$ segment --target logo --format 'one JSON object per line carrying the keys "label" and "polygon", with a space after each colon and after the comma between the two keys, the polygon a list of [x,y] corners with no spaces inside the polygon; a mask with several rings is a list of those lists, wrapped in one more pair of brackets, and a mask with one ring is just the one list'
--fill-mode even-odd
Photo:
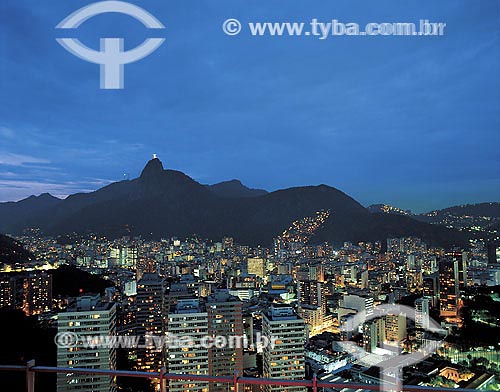
{"label": "logo", "polygon": [[[367,366],[371,366],[375,363],[380,368],[381,378],[381,391],[402,391],[403,367],[415,364],[435,353],[439,347],[443,344],[444,339],[440,339],[433,341],[427,341],[421,346],[419,351],[415,351],[411,353],[403,353],[402,348],[399,343],[391,355],[386,356],[375,354],[370,354],[361,347],[351,341],[336,341],[338,345],[361,363]],[[343,332],[353,332],[358,331],[360,326],[369,321],[389,315],[400,315],[416,322],[420,319],[416,313],[415,309],[401,304],[382,304],[373,308],[373,311],[369,314],[365,311],[360,312],[353,316],[351,323],[341,326],[340,330]],[[427,322],[424,329],[439,335],[444,338],[445,331],[440,326],[437,322],[428,316],[424,316]],[[364,360],[369,358],[368,362]]]}
{"label": "logo", "polygon": [[236,35],[240,33],[242,27],[240,22],[236,19],[228,19],[223,23],[222,27],[223,31],[228,35],[232,36]]}
{"label": "logo", "polygon": [[78,344],[79,339],[77,334],[72,332],[60,332],[55,335],[54,341],[58,347],[65,348],[76,347]]}
{"label": "logo", "polygon": [[[124,51],[124,38],[100,38],[100,51],[91,49],[75,38],[58,38],[57,41],[61,46],[74,55],[86,61],[100,65],[100,89],[124,89],[124,65],[139,61],[153,52],[161,46],[165,38],[148,38],[140,45],[128,51]],[[81,8],[70,15],[57,25],[56,28],[63,29],[76,29],[85,21],[95,16],[105,13],[119,13],[131,16],[141,22],[146,27],[150,29],[161,29],[165,28],[155,17],[145,10],[135,5],[120,1],[101,1]]]}

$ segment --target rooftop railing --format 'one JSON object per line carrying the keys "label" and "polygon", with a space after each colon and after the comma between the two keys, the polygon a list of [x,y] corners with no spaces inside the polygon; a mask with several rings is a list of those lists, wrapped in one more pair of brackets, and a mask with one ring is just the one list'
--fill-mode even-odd
{"label": "rooftop railing", "polygon": [[[384,390],[380,385],[345,382],[341,383],[320,381],[315,377],[311,380],[293,380],[261,378],[240,377],[236,374],[233,376],[216,376],[185,374],[179,374],[167,373],[164,368],[159,372],[152,372],[98,369],[65,367],[35,366],[35,360],[27,361],[26,366],[18,365],[0,365],[0,372],[26,372],[26,392],[35,392],[35,375],[38,373],[68,373],[100,376],[117,377],[128,377],[143,378],[157,381],[161,392],[166,392],[166,381],[171,380],[201,382],[209,382],[226,383],[233,386],[233,390],[237,392],[240,385],[260,385],[300,387],[305,387],[310,388],[314,392],[321,392],[326,388],[341,391],[347,389],[373,391],[380,391]],[[477,391],[474,389],[462,389],[434,387],[411,385],[404,385],[401,391],[407,392],[420,391],[431,391],[468,392]]]}

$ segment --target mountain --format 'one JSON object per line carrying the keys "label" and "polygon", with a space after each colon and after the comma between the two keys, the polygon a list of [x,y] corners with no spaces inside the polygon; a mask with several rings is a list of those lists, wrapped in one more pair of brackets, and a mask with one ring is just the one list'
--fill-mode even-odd
{"label": "mountain", "polygon": [[0,234],[0,263],[12,264],[25,262],[25,261],[34,259],[33,255],[24,248],[20,243],[9,237],[4,235]]}
{"label": "mountain", "polygon": [[418,215],[413,218],[423,222],[441,225],[454,228],[471,230],[475,231],[480,230],[484,230],[487,234],[500,220],[500,203],[489,202],[491,203],[484,203],[455,206]]}
{"label": "mountain", "polygon": [[211,192],[220,197],[229,198],[235,198],[256,197],[264,195],[268,193],[267,191],[260,189],[256,189],[248,188],[237,179],[233,179],[233,180],[222,182],[212,185],[207,185],[207,187]]}
{"label": "mountain", "polygon": [[482,230],[486,236],[490,236],[491,232],[494,232],[496,226],[500,221],[500,203],[496,202],[490,202],[486,203],[470,204],[450,207],[443,209],[420,214],[415,214],[408,210],[404,210],[385,204],[375,204],[366,208],[373,213],[379,213],[408,216],[418,221],[463,230],[475,231]]}
{"label": "mountain", "polygon": [[463,217],[468,216],[481,217],[500,218],[500,203],[496,202],[489,202],[487,203],[469,204],[465,205],[455,206],[447,208],[441,210],[437,210],[422,214],[421,213],[422,217],[428,217],[431,221],[437,220],[445,216],[450,216]]}
{"label": "mountain", "polygon": [[48,270],[48,273],[53,277],[53,297],[75,297],[84,294],[104,293],[107,287],[113,287],[113,283],[109,280],[101,278],[101,277],[79,269],[73,266],[63,265],[59,267],[60,268]]}
{"label": "mountain", "polygon": [[454,246],[467,247],[469,236],[463,232],[437,225],[433,225],[417,221],[410,217],[396,214],[378,213],[372,213],[370,217],[358,217],[354,225],[343,225],[338,223],[334,220],[329,220],[321,230],[315,236],[316,242],[328,241],[328,238],[342,237],[351,239],[350,241],[356,243],[360,241],[382,241],[384,247],[386,238],[414,236],[421,238],[428,244],[449,248]]}
{"label": "mountain", "polygon": [[61,200],[47,193],[44,193],[38,196],[31,196],[18,202],[12,202],[0,203],[0,232],[8,232],[7,228],[9,227],[9,222],[18,221],[20,222],[31,218],[52,208],[59,204]]}
{"label": "mountain", "polygon": [[[27,201],[0,204],[0,220],[4,231],[17,232],[27,227],[39,227],[46,234],[59,235],[73,232],[82,233],[91,231],[113,238],[125,235],[140,235],[147,238],[157,238],[173,236],[184,237],[194,234],[218,241],[224,236],[233,236],[237,242],[253,245],[270,245],[275,237],[296,220],[312,215],[321,210],[330,210],[330,216],[325,224],[311,240],[316,242],[325,241],[338,245],[344,241],[379,240],[384,241],[389,236],[417,235],[425,239],[431,244],[446,246],[456,245],[463,246],[467,243],[467,237],[460,232],[416,221],[408,217],[394,215],[371,213],[354,199],[339,190],[327,185],[296,187],[250,197],[247,188],[239,184],[216,184],[215,189],[201,184],[179,171],[164,169],[160,160],[156,158],[147,163],[139,178],[113,183],[94,192],[74,194],[63,200],[53,200],[47,205],[44,197],[33,209],[34,214],[26,214],[23,208]],[[19,217],[12,213],[12,209],[21,212]]]}

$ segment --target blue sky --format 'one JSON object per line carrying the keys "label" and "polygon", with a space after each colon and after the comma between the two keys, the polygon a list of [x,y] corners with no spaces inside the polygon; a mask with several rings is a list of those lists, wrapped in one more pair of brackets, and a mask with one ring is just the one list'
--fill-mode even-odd
{"label": "blue sky", "polygon": [[[65,16],[92,1],[69,1],[1,0],[0,9],[0,201],[15,200],[46,191],[59,196],[96,189],[112,181],[123,179],[124,172],[135,178],[153,153],[157,153],[166,167],[181,170],[204,184],[237,178],[249,186],[272,190],[294,186],[325,183],[339,188],[366,205],[380,201],[420,212],[456,204],[500,200],[500,2],[491,0],[447,1],[394,1],[212,0],[131,0],[152,13],[166,26],[165,33],[151,32],[130,17],[114,14],[100,15],[89,20],[70,35],[97,49],[100,37],[124,37],[126,49],[134,47],[150,36],[165,36],[166,42],[152,55],[136,63],[125,66],[125,90],[99,90],[99,66],[78,59],[61,48],[54,39],[69,34],[54,28]],[[443,37],[332,37],[323,41],[313,37],[254,37],[246,30],[233,38],[222,33],[221,24],[228,18],[237,18],[242,22],[337,20],[348,22],[417,22],[422,19],[448,23]]]}

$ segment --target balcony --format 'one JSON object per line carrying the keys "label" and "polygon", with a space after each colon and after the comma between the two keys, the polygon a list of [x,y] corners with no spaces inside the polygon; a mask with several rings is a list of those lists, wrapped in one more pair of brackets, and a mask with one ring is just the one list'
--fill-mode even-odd
{"label": "balcony", "polygon": [[[168,373],[163,370],[160,372],[148,372],[117,370],[112,370],[81,368],[70,368],[43,366],[35,366],[34,361],[29,361],[26,366],[18,365],[0,365],[0,380],[2,372],[26,372],[26,392],[36,392],[36,379],[35,375],[41,373],[70,373],[88,375],[96,375],[112,377],[127,377],[144,378],[157,381],[160,392],[166,392],[166,381],[171,380],[202,382],[215,382],[228,384],[232,386],[234,391],[243,391],[244,385],[265,385],[287,387],[285,386],[303,387],[307,387],[309,391],[315,392],[338,391],[379,391],[383,390],[380,385],[352,383],[341,383],[323,382],[314,378],[311,380],[291,380],[239,377],[235,374],[233,377],[223,376],[212,376]],[[476,390],[471,389],[437,388],[424,386],[408,385],[404,385],[401,391],[409,392],[418,391],[430,391],[471,392]]]}

